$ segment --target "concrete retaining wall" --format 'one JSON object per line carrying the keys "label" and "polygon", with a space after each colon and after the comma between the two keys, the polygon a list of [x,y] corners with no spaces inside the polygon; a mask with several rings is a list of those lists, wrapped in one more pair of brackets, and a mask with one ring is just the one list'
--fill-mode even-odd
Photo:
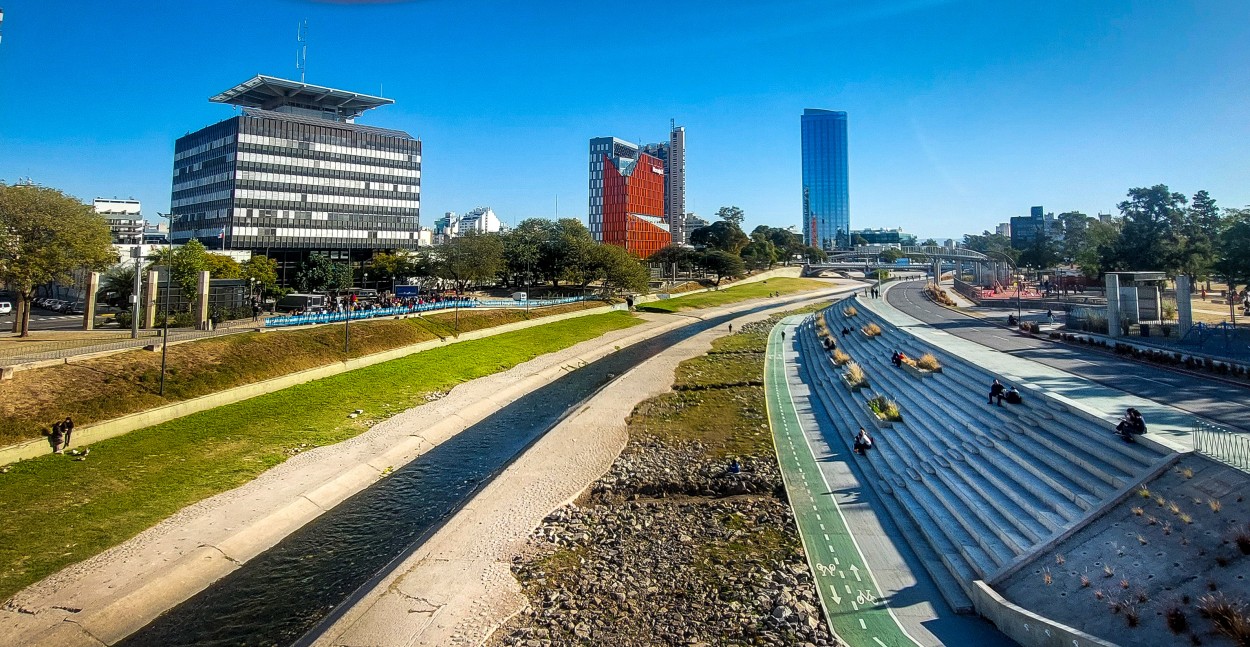
{"label": "concrete retaining wall", "polygon": [[1011,603],[1001,596],[981,580],[975,580],[971,589],[974,605],[980,614],[991,622],[1003,633],[1023,647],[1118,647],[1115,643],[1109,642],[1046,618]]}

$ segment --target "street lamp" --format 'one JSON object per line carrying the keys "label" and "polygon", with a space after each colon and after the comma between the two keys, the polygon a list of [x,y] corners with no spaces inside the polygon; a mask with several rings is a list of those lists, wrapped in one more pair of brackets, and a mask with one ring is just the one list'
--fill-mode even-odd
{"label": "street lamp", "polygon": [[170,293],[172,280],[173,258],[173,245],[172,234],[173,224],[178,216],[174,214],[164,214],[158,212],[158,216],[169,219],[169,225],[167,233],[168,252],[166,259],[166,271],[167,277],[165,290],[162,341],[162,355],[160,385],[159,394],[163,397],[165,393],[165,380],[167,361],[169,323]]}

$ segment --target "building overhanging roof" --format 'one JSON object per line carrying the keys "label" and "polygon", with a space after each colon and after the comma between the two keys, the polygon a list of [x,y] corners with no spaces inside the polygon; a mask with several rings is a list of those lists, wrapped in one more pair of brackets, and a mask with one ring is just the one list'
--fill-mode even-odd
{"label": "building overhanging roof", "polygon": [[395,103],[391,99],[320,86],[263,75],[259,75],[210,98],[213,102],[271,110],[286,105],[312,106],[321,109],[335,112],[346,118],[354,118],[369,109]]}

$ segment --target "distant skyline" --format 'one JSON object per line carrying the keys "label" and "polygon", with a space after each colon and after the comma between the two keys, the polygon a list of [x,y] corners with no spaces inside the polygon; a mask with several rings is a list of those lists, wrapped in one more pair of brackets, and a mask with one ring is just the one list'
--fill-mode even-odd
{"label": "distant skyline", "polygon": [[1250,4],[1240,0],[1152,3],[1117,0],[1036,4],[940,0],[633,3],[626,13],[615,5],[561,1],[532,5],[456,0],[381,3],[232,0],[203,3],[5,0],[0,77],[0,177],[10,183],[27,176],[80,197],[138,197],[149,220],[168,208],[174,139],[235,113],[207,98],[258,73],[296,79],[296,24],[309,20],[307,82],[392,98],[397,103],[366,114],[359,123],[408,131],[424,140],[422,224],[429,227],[441,214],[489,204],[504,222],[557,215],[587,219],[586,140],[612,134],[640,143],[664,140],[671,118],[687,128],[687,209],[711,220],[721,205],[745,209],[747,227],[801,225],[800,114],[808,107],[848,112],[851,227],[895,228],[938,239],[987,230],[1040,204],[1050,211],[1112,212],[1130,187],[1164,183],[1187,196],[1205,188],[1225,207],[1250,205],[1250,120],[1244,116],[1250,71]]}

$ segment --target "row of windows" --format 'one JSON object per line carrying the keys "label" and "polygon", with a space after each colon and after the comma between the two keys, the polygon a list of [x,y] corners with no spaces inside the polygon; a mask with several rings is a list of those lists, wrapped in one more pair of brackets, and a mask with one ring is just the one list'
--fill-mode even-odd
{"label": "row of windows", "polygon": [[410,231],[379,230],[343,229],[325,229],[302,227],[258,227],[245,226],[232,228],[232,234],[239,236],[267,236],[313,238],[383,239],[401,239],[408,240],[414,238],[416,232]]}
{"label": "row of windows", "polygon": [[[247,171],[282,173],[299,177],[321,177],[343,179],[351,179],[374,182],[391,183],[413,186],[420,186],[419,170],[416,177],[409,176],[403,177],[391,174],[377,174],[346,170],[319,168],[311,168],[281,164],[272,164],[253,161],[239,161],[236,166],[236,172],[240,170]],[[387,169],[394,172],[396,169]]]}
{"label": "row of windows", "polygon": [[254,144],[283,149],[294,149],[315,151],[332,154],[346,155],[392,161],[410,161],[416,156],[406,152],[399,152],[352,146],[348,146],[293,139],[247,134],[239,134],[239,140],[240,144]]}
{"label": "row of windows", "polygon": [[365,131],[354,128],[334,125],[332,121],[324,124],[315,124],[271,118],[252,117],[243,118],[241,130],[243,134],[335,145],[345,147],[420,153],[420,142],[406,137]]}
{"label": "row of windows", "polygon": [[[372,158],[340,153],[329,153],[303,149],[268,146],[261,144],[240,144],[238,149],[241,155],[245,153],[254,153],[275,156],[267,162],[297,164],[291,160],[322,161],[321,167],[327,162],[340,164],[347,163],[371,166],[387,170],[382,172],[396,173],[396,169],[415,171],[419,169],[421,159],[419,154],[409,155],[410,159],[404,161]],[[330,168],[347,168],[342,166],[330,166]],[[308,167],[319,167],[310,163]]]}
{"label": "row of windows", "polygon": [[366,164],[344,161],[310,159],[306,158],[244,151],[238,155],[239,163],[260,163],[315,171],[319,174],[328,171],[337,171],[353,175],[372,175],[405,178],[420,178],[419,166],[408,165],[400,166],[381,166],[374,164]]}
{"label": "row of windows", "polygon": [[309,203],[294,201],[284,201],[253,199],[237,199],[228,205],[237,208],[267,209],[278,210],[321,210],[331,212],[345,212],[361,216],[396,217],[417,217],[419,213],[419,203],[404,208],[366,205],[359,205],[348,207],[344,205]]}
{"label": "row of windows", "polygon": [[353,179],[330,178],[315,176],[296,176],[279,173],[248,171],[240,171],[236,173],[240,186],[256,188],[258,184],[270,185],[274,188],[309,189],[319,192],[328,192],[347,195],[400,194],[419,194],[419,186],[405,183],[383,182]]}
{"label": "row of windows", "polygon": [[411,197],[395,198],[385,198],[344,195],[330,195],[268,190],[248,189],[241,189],[235,191],[235,199],[244,200],[253,199],[260,200],[294,202],[306,203],[315,202],[342,207],[347,206],[411,207],[416,207],[419,203],[419,199],[415,193]]}

